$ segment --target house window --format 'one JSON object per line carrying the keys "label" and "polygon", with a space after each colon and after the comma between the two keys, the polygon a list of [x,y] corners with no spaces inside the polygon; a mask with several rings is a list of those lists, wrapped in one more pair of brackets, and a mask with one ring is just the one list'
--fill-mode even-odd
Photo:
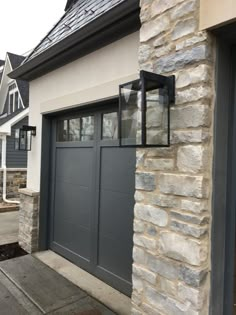
{"label": "house window", "polygon": [[12,83],[9,87],[9,93],[8,110],[8,114],[11,114],[17,110],[21,107],[21,102],[19,94],[17,87],[15,83]]}

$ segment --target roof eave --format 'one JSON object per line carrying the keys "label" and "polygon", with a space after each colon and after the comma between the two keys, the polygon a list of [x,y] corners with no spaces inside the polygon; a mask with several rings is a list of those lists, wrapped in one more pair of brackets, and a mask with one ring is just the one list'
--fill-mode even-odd
{"label": "roof eave", "polygon": [[[9,77],[13,79],[20,79],[29,81],[41,76],[61,66],[74,60],[79,57],[88,53],[89,48],[99,45],[101,46],[115,38],[124,35],[124,31],[127,34],[139,29],[140,25],[139,16],[139,0],[129,0],[119,5],[95,20],[56,44],[44,52],[35,57],[8,74]],[[96,47],[97,50],[100,47]]]}

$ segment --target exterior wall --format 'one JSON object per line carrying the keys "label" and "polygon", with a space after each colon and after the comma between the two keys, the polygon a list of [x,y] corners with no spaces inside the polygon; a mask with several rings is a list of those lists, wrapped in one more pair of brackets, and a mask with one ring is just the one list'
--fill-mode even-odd
{"label": "exterior wall", "polygon": [[215,27],[219,25],[228,23],[236,19],[236,2],[233,0],[227,0],[223,1],[219,0],[201,0],[200,3],[200,29],[204,29],[211,28]]}
{"label": "exterior wall", "polygon": [[[20,198],[19,189],[22,188],[26,187],[27,170],[25,169],[8,169],[7,172],[7,198],[14,198],[18,199]],[[3,183],[3,172],[0,168],[0,202],[2,201]]]}
{"label": "exterior wall", "polygon": [[137,150],[136,197],[134,228],[133,275],[132,314],[150,314],[167,315],[178,314],[193,315],[209,313],[210,279],[210,248],[212,163],[213,159],[212,148],[214,89],[214,54],[215,48],[214,39],[205,31],[199,32],[199,0],[193,0],[153,1],[141,0],[141,21],[139,59],[141,69],[149,70],[166,75],[176,74],[176,103],[171,110],[171,148],[141,149]]}
{"label": "exterior wall", "polygon": [[7,145],[6,160],[6,164],[8,168],[26,168],[27,166],[27,151],[21,151],[15,150],[15,129],[19,129],[20,128],[24,125],[28,125],[28,117],[26,117],[20,121],[11,128],[11,135],[7,137]]}
{"label": "exterior wall", "polygon": [[40,191],[41,138],[41,127],[42,121],[41,114],[73,107],[92,102],[96,100],[100,100],[118,95],[118,85],[138,77],[138,56],[139,34],[136,32],[90,54],[52,72],[40,78],[30,82],[30,105],[29,124],[37,127],[37,135],[32,142],[32,150],[28,155],[28,172],[27,187],[35,191]]}

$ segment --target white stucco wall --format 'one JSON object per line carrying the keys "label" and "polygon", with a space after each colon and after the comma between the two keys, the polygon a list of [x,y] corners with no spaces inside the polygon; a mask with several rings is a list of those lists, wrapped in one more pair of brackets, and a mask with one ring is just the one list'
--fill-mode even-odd
{"label": "white stucco wall", "polygon": [[40,191],[40,175],[41,153],[41,130],[42,114],[73,107],[118,95],[118,85],[137,78],[139,69],[138,60],[139,32],[136,32],[121,39],[88,55],[30,82],[30,105],[29,124],[37,127],[37,136],[33,138],[32,145],[32,149],[28,154],[28,169],[27,188],[37,191]]}

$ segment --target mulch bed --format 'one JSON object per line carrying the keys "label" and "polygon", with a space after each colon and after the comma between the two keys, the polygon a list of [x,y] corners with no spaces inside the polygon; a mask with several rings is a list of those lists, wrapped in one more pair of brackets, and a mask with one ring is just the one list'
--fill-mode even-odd
{"label": "mulch bed", "polygon": [[26,252],[20,247],[18,243],[11,243],[13,244],[1,245],[0,248],[0,261],[2,261],[18,257],[22,256],[27,255],[27,252]]}

